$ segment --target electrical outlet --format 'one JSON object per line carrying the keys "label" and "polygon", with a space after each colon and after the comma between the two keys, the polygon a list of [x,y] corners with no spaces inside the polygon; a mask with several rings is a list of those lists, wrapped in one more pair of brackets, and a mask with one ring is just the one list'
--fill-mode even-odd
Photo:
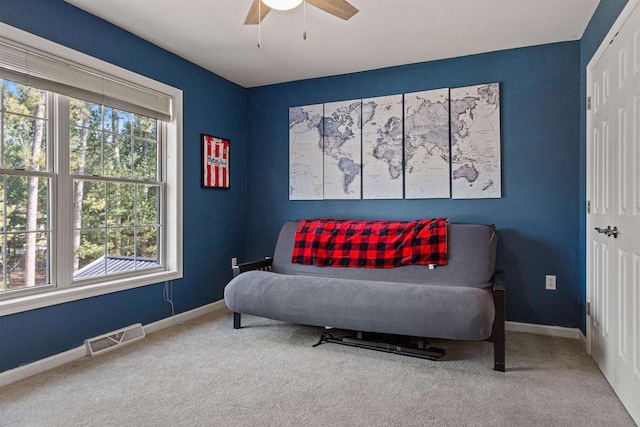
{"label": "electrical outlet", "polygon": [[231,259],[231,263],[232,267],[237,265],[237,259],[238,258],[234,257]]}
{"label": "electrical outlet", "polygon": [[546,275],[546,289],[549,290],[556,290],[556,276],[554,275]]}

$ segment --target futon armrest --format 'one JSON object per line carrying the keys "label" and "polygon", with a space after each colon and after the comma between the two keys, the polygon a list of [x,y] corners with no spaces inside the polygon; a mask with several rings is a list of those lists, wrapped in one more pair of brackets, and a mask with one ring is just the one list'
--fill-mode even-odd
{"label": "futon armrest", "polygon": [[502,372],[505,372],[505,342],[506,338],[505,329],[505,281],[503,271],[497,269],[494,274],[493,287],[493,291],[495,310],[495,317],[492,334],[489,340],[494,343],[494,370]]}
{"label": "futon armrest", "polygon": [[273,261],[272,258],[266,258],[263,260],[243,263],[236,265],[232,267],[233,271],[233,276],[235,277],[240,274],[245,272],[254,270],[271,271],[271,266]]}
{"label": "futon armrest", "polygon": [[504,272],[501,270],[496,270],[494,274],[493,289],[494,292],[501,291],[501,292],[505,292],[505,285]]}

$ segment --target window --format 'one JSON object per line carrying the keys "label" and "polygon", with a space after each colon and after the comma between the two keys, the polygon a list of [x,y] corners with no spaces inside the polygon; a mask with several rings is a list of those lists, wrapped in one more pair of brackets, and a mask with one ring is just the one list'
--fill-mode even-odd
{"label": "window", "polygon": [[0,121],[2,125],[0,143],[0,197],[2,205],[0,215],[0,265],[2,269],[0,283],[0,292],[23,289],[48,284],[50,280],[50,258],[51,228],[49,210],[49,198],[53,174],[50,173],[50,163],[47,159],[48,147],[48,93],[8,81],[0,80]]}
{"label": "window", "polygon": [[70,122],[69,169],[73,183],[73,244],[74,248],[73,275],[74,280],[146,269],[162,266],[160,245],[162,234],[160,208],[163,198],[163,185],[159,175],[162,146],[158,130],[158,120],[109,107],[71,98],[70,103]]}
{"label": "window", "polygon": [[[178,90],[4,25],[0,24],[0,179],[0,315],[182,277],[181,109],[182,93]],[[7,33],[31,46],[6,41],[3,36]]]}

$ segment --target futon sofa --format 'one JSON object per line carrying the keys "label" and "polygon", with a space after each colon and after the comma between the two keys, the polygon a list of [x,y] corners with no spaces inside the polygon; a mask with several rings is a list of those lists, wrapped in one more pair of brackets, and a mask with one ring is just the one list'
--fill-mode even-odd
{"label": "futon sofa", "polygon": [[293,323],[341,329],[403,336],[459,340],[486,340],[494,343],[494,370],[505,372],[504,282],[501,274],[495,272],[496,234],[493,226],[472,224],[449,224],[447,240],[447,264],[435,267],[426,265],[407,265],[394,268],[344,268],[297,264],[292,262],[292,254],[298,222],[288,222],[281,229],[272,258],[241,264],[234,267],[234,277],[225,288],[224,297],[228,308],[234,312],[234,328],[241,328],[241,313]]}

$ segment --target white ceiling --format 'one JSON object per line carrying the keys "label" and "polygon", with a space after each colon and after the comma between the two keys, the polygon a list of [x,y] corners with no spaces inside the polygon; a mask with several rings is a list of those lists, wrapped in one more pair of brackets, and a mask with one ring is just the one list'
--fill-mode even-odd
{"label": "white ceiling", "polygon": [[600,0],[348,0],[361,11],[347,22],[307,5],[306,10],[307,40],[303,40],[303,5],[291,11],[271,11],[261,25],[261,49],[257,48],[258,26],[244,26],[243,22],[253,0],[66,0],[67,2],[104,19],[244,87],[249,87],[353,72],[499,50],[580,39]]}

